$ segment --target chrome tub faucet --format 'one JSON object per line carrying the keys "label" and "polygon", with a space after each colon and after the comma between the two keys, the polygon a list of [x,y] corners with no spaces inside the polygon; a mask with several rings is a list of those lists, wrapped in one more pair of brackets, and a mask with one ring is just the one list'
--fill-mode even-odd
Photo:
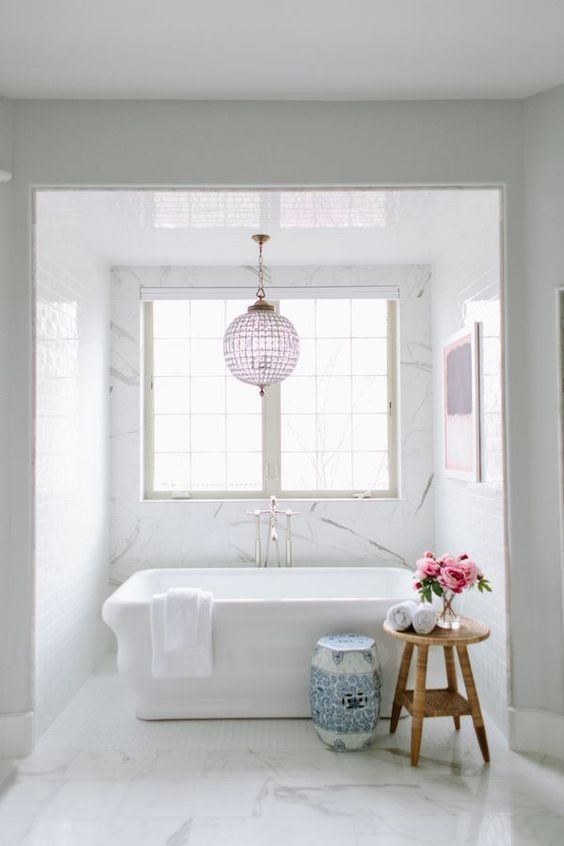
{"label": "chrome tub faucet", "polygon": [[[277,561],[275,565],[270,565],[279,567],[284,566],[289,567],[293,566],[293,557],[291,523],[291,518],[297,514],[290,510],[279,509],[276,496],[272,495],[270,499],[270,508],[263,510],[259,509],[246,513],[255,517],[255,567],[269,567],[271,547],[276,549],[276,555]],[[279,545],[278,530],[280,515],[285,515],[286,522],[285,564],[282,565]],[[268,530],[264,562],[262,556],[261,521],[263,517],[267,517]]]}

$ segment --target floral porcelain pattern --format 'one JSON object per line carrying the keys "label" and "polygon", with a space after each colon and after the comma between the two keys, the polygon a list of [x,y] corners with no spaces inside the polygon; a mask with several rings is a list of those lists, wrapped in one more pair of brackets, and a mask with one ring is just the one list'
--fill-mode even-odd
{"label": "floral porcelain pattern", "polygon": [[325,636],[318,641],[313,654],[310,681],[310,699],[312,719],[322,741],[338,751],[367,748],[372,741],[379,715],[381,698],[381,681],[378,657],[374,640],[361,635],[348,634]]}
{"label": "floral porcelain pattern", "polygon": [[366,636],[351,634],[334,634],[321,637],[319,640],[316,647],[333,649],[341,651],[350,650],[354,651],[363,650],[370,650],[374,645],[374,640]]}

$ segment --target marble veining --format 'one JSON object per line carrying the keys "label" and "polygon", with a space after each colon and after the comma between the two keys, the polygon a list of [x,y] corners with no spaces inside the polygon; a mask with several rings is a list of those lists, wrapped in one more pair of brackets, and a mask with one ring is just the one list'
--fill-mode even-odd
{"label": "marble veining", "polygon": [[434,477],[434,473],[431,473],[426,483],[422,494],[421,499],[415,510],[415,514],[419,513],[420,510],[424,504],[427,497],[431,489],[433,483]]}
{"label": "marble veining", "polygon": [[[432,364],[430,310],[431,275],[428,266],[328,267],[268,267],[267,285],[304,286],[351,284],[377,284],[400,288],[400,317],[401,499],[328,502],[287,503],[301,515],[293,521],[295,566],[351,563],[370,566],[412,565],[422,549],[432,545],[433,528],[432,463]],[[230,566],[253,561],[253,523],[243,513],[258,506],[254,501],[208,502],[204,501],[140,502],[139,359],[139,296],[142,287],[209,286],[246,286],[257,269],[250,267],[117,267],[112,269],[112,316],[111,435],[112,453],[111,576],[113,584],[120,583],[139,568],[167,566]]]}
{"label": "marble veining", "polygon": [[149,723],[131,719],[130,696],[108,658],[102,670],[90,679],[42,738],[32,756],[2,769],[0,789],[0,842],[6,846],[262,846],[293,846],[304,843],[322,843],[326,846],[459,846],[559,846],[564,840],[564,764],[546,756],[522,755],[510,751],[494,724],[487,724],[493,762],[484,766],[469,722],[463,719],[460,733],[454,731],[451,720],[429,720],[425,730],[420,766],[413,770],[409,758],[410,719],[401,719],[396,735],[389,735],[389,722],[380,720],[373,749],[357,753],[335,753],[321,744],[309,720],[234,720]]}
{"label": "marble veining", "polygon": [[[435,434],[436,474],[434,483],[435,519],[435,541],[439,552],[466,549],[487,573],[494,591],[486,597],[475,591],[469,592],[465,600],[465,613],[480,619],[490,627],[491,636],[476,653],[473,665],[482,704],[500,727],[505,730],[507,719],[507,681],[508,677],[505,536],[502,389],[502,315],[498,246],[497,207],[492,206],[490,235],[477,240],[462,233],[453,238],[448,250],[434,266],[432,308],[435,355],[435,418],[437,422]],[[480,429],[481,481],[477,483],[461,482],[446,476],[443,469],[443,435],[441,395],[442,342],[451,334],[474,321],[480,323]],[[475,221],[476,230],[484,233],[484,218]]]}
{"label": "marble veining", "polygon": [[379,552],[384,553],[400,562],[403,566],[407,566],[407,562],[401,556],[369,537],[364,537],[350,527],[341,524],[336,521],[326,517],[320,517],[322,522],[349,533],[376,548]]}

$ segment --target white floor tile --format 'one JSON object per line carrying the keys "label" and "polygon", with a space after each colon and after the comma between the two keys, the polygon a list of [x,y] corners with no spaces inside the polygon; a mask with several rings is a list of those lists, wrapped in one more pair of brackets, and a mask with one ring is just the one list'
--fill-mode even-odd
{"label": "white floor tile", "polygon": [[[31,830],[32,824],[30,821],[14,821],[0,820],[0,843],[4,846],[20,846],[25,843],[26,837]],[[33,843],[29,839],[27,843]]]}
{"label": "white floor tile", "polygon": [[27,779],[25,780],[17,780],[4,784],[0,797],[0,820],[32,820],[40,816],[61,788],[62,783],[55,781],[44,781]]}
{"label": "white floor tile", "polygon": [[492,760],[490,766],[483,764],[470,721],[464,719],[461,732],[454,732],[451,720],[430,720],[425,723],[419,768],[410,767],[410,720],[402,719],[395,735],[389,735],[389,723],[381,720],[373,750],[357,753],[336,753],[323,746],[308,720],[218,720],[145,722],[136,719],[130,694],[108,663],[99,674],[92,677],[42,739],[32,756],[18,762],[4,762],[0,774],[0,846],[318,846],[563,846],[564,838],[564,763],[545,757],[519,755],[509,750],[503,737],[491,726],[488,730]]}
{"label": "white floor tile", "polygon": [[0,787],[3,782],[12,776],[16,762],[10,759],[0,760]]}
{"label": "white floor tile", "polygon": [[0,823],[0,843],[4,846],[188,846],[189,840],[190,821],[180,819],[172,820],[42,820],[26,826],[19,832],[15,829],[6,832],[6,836],[13,839],[3,840],[4,832]]}
{"label": "white floor tile", "polygon": [[341,772],[341,755],[319,744],[312,749],[298,750],[281,748],[272,750],[257,748],[233,750],[209,750],[205,757],[203,772],[204,776],[229,776],[238,778],[263,776],[266,778],[276,776],[299,777],[313,774],[339,776]]}
{"label": "white floor tile", "polygon": [[251,816],[257,799],[263,787],[263,782],[259,779],[197,779],[156,780],[140,780],[131,782],[121,803],[117,816],[121,818],[186,817],[220,817]]}
{"label": "white floor tile", "polygon": [[75,750],[66,750],[42,749],[40,748],[27,758],[19,760],[16,764],[16,771],[18,775],[23,778],[37,778],[41,780],[60,780],[65,778],[67,771],[76,755]]}
{"label": "white floor tile", "polygon": [[[355,825],[355,846],[439,846],[561,846],[564,841],[564,819],[559,817],[496,815],[473,816],[461,815],[454,817],[437,816],[432,818],[412,816],[382,818],[374,828],[368,822]],[[386,824],[388,831],[382,833],[381,822]]]}
{"label": "white floor tile", "polygon": [[[71,820],[37,821],[33,823],[0,823],[0,843],[4,846],[311,846],[355,846],[354,822],[347,820],[277,820],[228,818],[224,819],[174,819],[146,820]],[[382,824],[388,833],[389,828]]]}
{"label": "white floor tile", "polygon": [[267,781],[256,805],[257,816],[274,817],[301,817],[314,818],[335,816],[356,819],[373,819],[385,814],[398,815],[413,813],[420,815],[434,815],[437,811],[436,805],[430,803],[418,784],[410,784],[405,782],[377,784],[332,782],[322,779],[308,778],[310,779],[272,779]]}
{"label": "white floor tile", "polygon": [[40,818],[57,819],[99,819],[110,818],[116,815],[120,802],[128,788],[128,782],[104,781],[42,781],[35,779],[21,779],[11,783],[0,797],[0,820],[32,820]]}
{"label": "white floor tile", "polygon": [[322,820],[252,818],[245,820],[194,820],[190,831],[189,846],[318,846],[354,846],[355,835],[353,822],[349,820],[326,819]]}
{"label": "white floor tile", "polygon": [[93,751],[76,752],[63,777],[66,780],[128,780],[142,777],[150,772],[158,755],[154,751],[128,752],[117,750],[105,750],[97,752]]}
{"label": "white floor tile", "polygon": [[155,779],[174,779],[178,778],[183,779],[201,776],[203,772],[206,756],[206,750],[178,749],[159,752],[154,756],[148,777]]}

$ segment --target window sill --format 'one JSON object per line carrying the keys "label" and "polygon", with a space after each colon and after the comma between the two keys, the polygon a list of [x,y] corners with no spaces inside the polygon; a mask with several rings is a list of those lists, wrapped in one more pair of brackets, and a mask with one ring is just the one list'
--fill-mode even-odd
{"label": "window sill", "polygon": [[[248,497],[236,497],[232,498],[224,497],[144,497],[140,498],[140,503],[158,504],[167,503],[213,503],[230,504],[259,503],[263,504],[271,498],[269,494]],[[366,497],[346,496],[304,497],[276,496],[277,503],[324,503],[347,502],[371,503],[380,502],[398,502],[402,499],[398,494]]]}

